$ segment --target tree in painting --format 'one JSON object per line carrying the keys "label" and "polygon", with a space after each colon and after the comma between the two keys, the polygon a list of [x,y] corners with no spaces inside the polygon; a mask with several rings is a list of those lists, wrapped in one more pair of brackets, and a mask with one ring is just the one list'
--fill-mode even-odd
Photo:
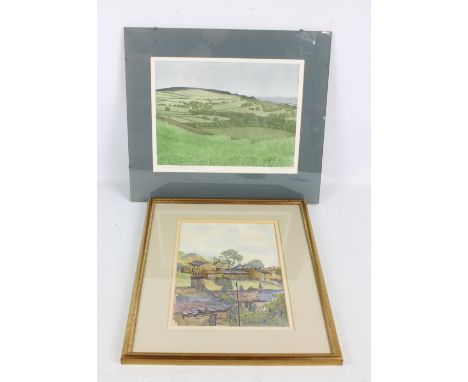
{"label": "tree in painting", "polygon": [[177,326],[221,326],[254,327],[289,326],[285,288],[285,282],[282,275],[279,255],[277,248],[275,229],[272,223],[259,224],[237,223],[183,223],[180,230],[180,249],[178,253],[173,314],[173,324]]}

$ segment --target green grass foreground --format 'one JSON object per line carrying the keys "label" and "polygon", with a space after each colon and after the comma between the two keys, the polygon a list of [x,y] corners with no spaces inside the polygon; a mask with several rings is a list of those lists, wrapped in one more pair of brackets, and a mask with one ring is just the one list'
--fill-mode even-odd
{"label": "green grass foreground", "polygon": [[[194,133],[165,121],[157,119],[157,159],[158,165],[214,166],[240,166],[263,167],[292,167],[294,163],[294,136],[289,136],[273,139],[257,141],[252,141],[248,139],[232,139],[229,135],[224,135],[221,128],[218,134],[211,135]],[[256,134],[261,135],[261,127],[236,127],[236,137],[244,137],[252,139]],[[285,133],[277,130],[276,134],[281,135]]]}
{"label": "green grass foreground", "polygon": [[296,106],[294,105],[264,101],[251,97],[208,89],[182,88],[157,89],[155,96],[156,100],[157,160],[158,165],[195,166],[287,167],[293,167],[296,123]]}

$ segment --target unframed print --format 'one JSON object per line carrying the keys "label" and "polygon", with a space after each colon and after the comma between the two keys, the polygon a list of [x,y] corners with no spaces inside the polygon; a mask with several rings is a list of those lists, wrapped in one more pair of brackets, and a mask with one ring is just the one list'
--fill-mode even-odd
{"label": "unframed print", "polygon": [[153,144],[153,172],[213,172],[236,173],[297,173],[300,132],[304,60],[263,59],[188,58],[152,57],[151,61]]}

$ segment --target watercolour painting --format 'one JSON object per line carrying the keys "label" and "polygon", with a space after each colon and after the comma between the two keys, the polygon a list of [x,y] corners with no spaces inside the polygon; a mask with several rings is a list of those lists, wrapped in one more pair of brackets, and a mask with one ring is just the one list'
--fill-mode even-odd
{"label": "watercolour painting", "polygon": [[293,174],[298,172],[298,161],[301,119],[304,60],[277,59],[151,57],[151,92],[153,172],[192,172]]}
{"label": "watercolour painting", "polygon": [[292,321],[286,277],[279,233],[279,227],[277,221],[245,221],[239,222],[227,221],[191,221],[183,220],[178,222],[173,284],[169,327],[176,328],[190,327],[213,328],[292,328]]}

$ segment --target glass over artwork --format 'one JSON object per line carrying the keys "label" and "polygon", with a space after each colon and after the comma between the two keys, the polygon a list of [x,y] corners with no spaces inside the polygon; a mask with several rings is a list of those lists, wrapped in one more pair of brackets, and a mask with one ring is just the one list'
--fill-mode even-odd
{"label": "glass over artwork", "polygon": [[178,223],[177,252],[175,258],[175,273],[170,321],[170,326],[183,327],[267,327],[290,328],[291,324],[289,299],[278,225],[276,221],[259,222],[189,221],[182,221]]}
{"label": "glass over artwork", "polygon": [[183,58],[151,57],[153,137],[153,171],[188,172],[289,173],[297,173],[303,82],[303,60],[211,58]]}

